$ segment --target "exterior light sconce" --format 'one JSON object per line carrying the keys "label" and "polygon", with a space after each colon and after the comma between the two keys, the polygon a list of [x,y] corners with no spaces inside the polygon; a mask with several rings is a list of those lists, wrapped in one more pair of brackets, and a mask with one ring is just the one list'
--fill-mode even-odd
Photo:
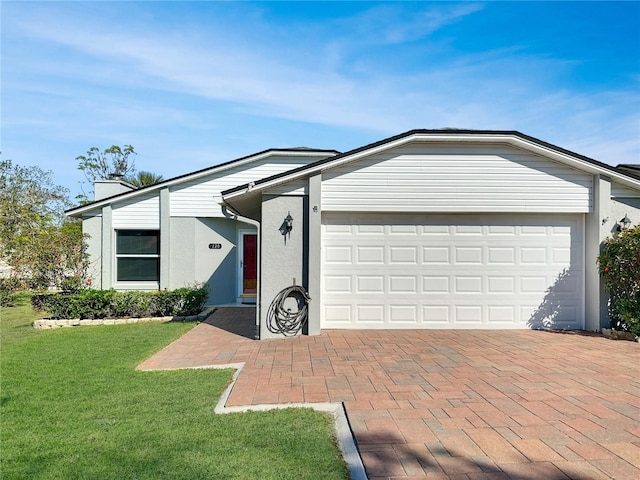
{"label": "exterior light sconce", "polygon": [[292,227],[293,219],[289,211],[288,214],[284,219],[284,220],[279,229],[280,233],[283,235],[285,244],[286,246],[287,238],[288,236],[290,239],[290,234],[292,230]]}
{"label": "exterior light sconce", "polygon": [[615,230],[619,233],[623,231],[628,229],[631,223],[632,223],[627,214],[625,214],[625,217],[620,220]]}

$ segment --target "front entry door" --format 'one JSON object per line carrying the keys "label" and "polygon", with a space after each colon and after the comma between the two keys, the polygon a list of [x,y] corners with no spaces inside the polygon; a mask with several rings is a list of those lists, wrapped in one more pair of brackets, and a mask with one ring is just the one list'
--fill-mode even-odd
{"label": "front entry door", "polygon": [[256,295],[257,291],[257,234],[244,234],[242,237],[242,266],[242,286],[241,293],[242,295],[251,296]]}

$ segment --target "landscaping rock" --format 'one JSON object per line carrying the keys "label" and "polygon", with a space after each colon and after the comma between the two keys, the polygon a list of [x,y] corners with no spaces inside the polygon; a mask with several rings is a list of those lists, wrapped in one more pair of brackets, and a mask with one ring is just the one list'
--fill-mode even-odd
{"label": "landscaping rock", "polygon": [[63,327],[80,326],[114,325],[129,324],[147,322],[191,321],[201,321],[205,320],[215,311],[215,307],[210,307],[203,310],[199,315],[183,316],[148,317],[136,318],[137,317],[110,319],[96,319],[92,320],[88,319],[39,319],[34,321],[33,327],[37,329],[46,329]]}
{"label": "landscaping rock", "polygon": [[635,335],[633,333],[603,328],[602,333],[604,336],[613,340],[620,340],[633,341],[638,342],[639,338]]}

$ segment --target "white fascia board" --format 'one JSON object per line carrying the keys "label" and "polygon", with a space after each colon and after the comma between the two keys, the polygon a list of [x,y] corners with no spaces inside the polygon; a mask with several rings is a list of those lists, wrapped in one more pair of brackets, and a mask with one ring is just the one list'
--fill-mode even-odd
{"label": "white fascia board", "polygon": [[242,166],[272,156],[292,156],[327,157],[327,152],[300,150],[281,150],[273,149],[241,160],[228,162],[220,166],[214,166],[208,169],[196,172],[192,174],[187,174],[173,180],[169,180],[165,182],[142,189],[130,192],[89,204],[85,207],[79,207],[68,216],[76,217],[114,202],[130,199],[138,195],[149,193],[163,188],[167,188],[182,183],[195,180],[213,174],[218,174],[235,167]]}
{"label": "white fascia board", "polygon": [[336,167],[343,164],[351,162],[363,157],[378,153],[403,144],[415,139],[418,135],[412,135],[379,146],[349,155],[340,159],[323,164],[284,176],[275,179],[269,182],[263,183],[257,186],[251,185],[243,191],[233,192],[229,194],[225,195],[224,199],[230,199],[247,193],[256,190],[263,190],[274,187],[305,176],[311,176],[319,172]]}
{"label": "white fascia board", "polygon": [[640,189],[640,180],[630,177],[618,172],[612,171],[577,157],[550,149],[522,138],[517,137],[513,137],[507,142],[517,147],[523,148],[530,151],[555,160],[566,165],[586,172],[592,174],[600,174],[615,179],[619,182],[631,188]]}
{"label": "white fascia board", "polygon": [[304,176],[310,176],[368,156],[374,155],[405,144],[418,141],[423,142],[444,142],[451,143],[468,142],[491,143],[504,143],[533,152],[545,157],[553,159],[568,166],[593,174],[602,174],[615,179],[621,183],[632,188],[640,189],[640,181],[601,167],[592,163],[568,154],[557,151],[515,135],[509,134],[456,134],[452,135],[444,134],[432,134],[417,133],[358,152],[348,156],[278,178],[243,191],[234,192],[226,195],[225,199],[243,195],[249,191],[268,189]]}

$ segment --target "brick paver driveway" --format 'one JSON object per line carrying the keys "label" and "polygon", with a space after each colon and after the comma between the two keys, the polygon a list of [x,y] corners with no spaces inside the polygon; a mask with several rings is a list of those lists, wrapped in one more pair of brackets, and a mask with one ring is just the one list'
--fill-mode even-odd
{"label": "brick paver driveway", "polygon": [[506,479],[545,480],[576,479],[640,479],[640,345],[632,342],[608,340],[598,335],[533,331],[456,331],[428,330],[378,331],[325,331],[319,336],[257,342],[229,331],[245,322],[250,322],[254,311],[246,309],[219,309],[211,318],[142,364],[140,369],[188,367],[246,362],[228,400],[227,406],[303,402],[343,402],[369,478]]}

